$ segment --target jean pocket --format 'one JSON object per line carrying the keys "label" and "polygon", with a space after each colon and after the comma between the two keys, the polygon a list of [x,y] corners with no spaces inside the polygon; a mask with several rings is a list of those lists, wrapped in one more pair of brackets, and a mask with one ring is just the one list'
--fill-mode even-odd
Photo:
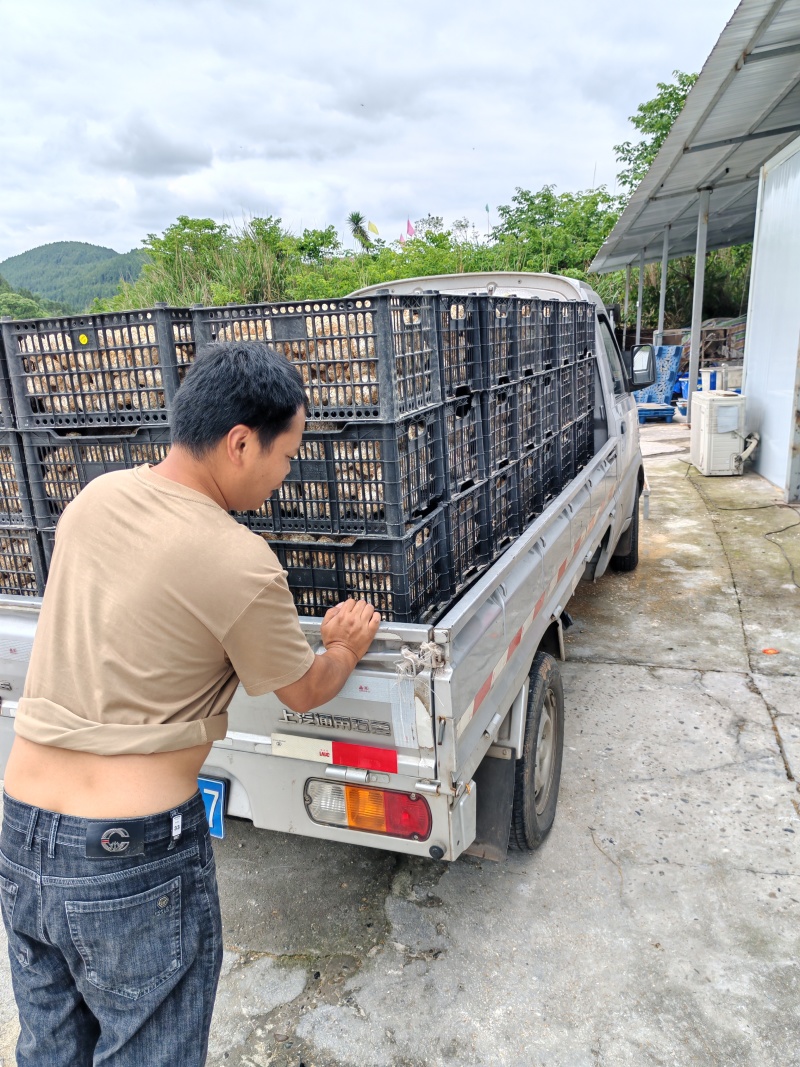
{"label": "jean pocket", "polygon": [[0,906],[2,909],[3,920],[7,930],[11,931],[14,909],[18,891],[18,885],[0,874]]}
{"label": "jean pocket", "polygon": [[177,877],[166,883],[135,895],[109,900],[81,901],[64,901],[71,938],[84,963],[88,981],[100,989],[134,1000],[150,992],[177,972],[182,964],[181,925],[181,878]]}
{"label": "jean pocket", "polygon": [[0,904],[9,948],[12,958],[12,970],[15,961],[22,967],[28,966],[31,960],[31,954],[29,948],[24,939],[13,929],[13,919],[19,888],[17,884],[0,875]]}

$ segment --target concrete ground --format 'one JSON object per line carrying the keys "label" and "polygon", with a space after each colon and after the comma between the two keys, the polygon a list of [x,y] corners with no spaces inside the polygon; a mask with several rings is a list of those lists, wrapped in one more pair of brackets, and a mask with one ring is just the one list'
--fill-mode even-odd
{"label": "concrete ground", "polygon": [[[574,618],[563,673],[567,709],[565,754],[557,822],[537,854],[512,853],[502,866],[465,857],[449,866],[262,831],[235,820],[217,854],[225,920],[226,961],[212,1031],[209,1067],[465,1067],[473,1065],[773,1067],[800,1064],[800,555],[800,511],[780,506],[777,493],[758,477],[703,479],[688,464],[686,426],[650,424],[642,429],[650,494],[638,571],[582,585],[569,608]],[[10,1065],[16,1025],[6,966],[0,972],[0,1064]]]}

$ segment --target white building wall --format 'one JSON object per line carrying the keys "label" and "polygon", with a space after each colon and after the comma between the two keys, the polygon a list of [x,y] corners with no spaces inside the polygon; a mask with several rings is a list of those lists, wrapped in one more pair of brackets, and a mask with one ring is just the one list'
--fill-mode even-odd
{"label": "white building wall", "polygon": [[762,168],[754,242],[745,355],[745,373],[743,391],[747,398],[747,429],[757,431],[762,437],[754,458],[757,472],[783,490],[788,501],[800,498],[800,285],[800,142],[800,137]]}

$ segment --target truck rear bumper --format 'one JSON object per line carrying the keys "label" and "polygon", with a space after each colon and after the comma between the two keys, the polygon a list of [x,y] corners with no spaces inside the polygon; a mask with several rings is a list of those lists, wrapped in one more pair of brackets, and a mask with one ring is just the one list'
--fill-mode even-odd
{"label": "truck rear bumper", "polygon": [[[430,858],[432,847],[442,850],[442,859],[454,860],[474,841],[476,821],[476,791],[474,783],[457,798],[444,794],[422,793],[431,810],[432,830],[425,842],[317,823],[308,814],[304,800],[305,783],[311,779],[328,780],[321,764],[295,759],[280,758],[259,752],[246,752],[215,745],[202,769],[202,774],[225,779],[228,783],[228,816],[249,819],[258,827],[274,831],[348,843]],[[416,780],[396,775],[386,775],[375,787],[410,793],[415,791]]]}

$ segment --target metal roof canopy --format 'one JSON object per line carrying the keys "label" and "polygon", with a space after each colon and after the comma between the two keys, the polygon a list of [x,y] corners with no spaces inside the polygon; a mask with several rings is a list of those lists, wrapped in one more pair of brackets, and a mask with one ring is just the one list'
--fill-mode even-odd
{"label": "metal roof canopy", "polygon": [[660,151],[589,268],[602,274],[631,265],[644,251],[643,262],[661,259],[666,228],[669,258],[695,253],[701,193],[709,190],[707,249],[716,249],[753,240],[760,166],[800,134],[800,0],[742,0],[719,38]]}

